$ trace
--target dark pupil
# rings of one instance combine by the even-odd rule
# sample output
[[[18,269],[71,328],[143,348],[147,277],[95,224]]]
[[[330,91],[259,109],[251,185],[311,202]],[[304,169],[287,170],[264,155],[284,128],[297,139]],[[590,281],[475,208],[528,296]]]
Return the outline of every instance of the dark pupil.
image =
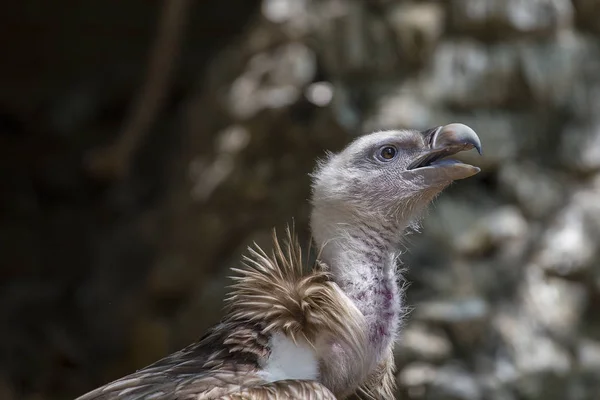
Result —
[[[385,159],[391,159],[395,156],[396,152],[396,150],[392,147],[386,147],[382,149],[381,156]]]

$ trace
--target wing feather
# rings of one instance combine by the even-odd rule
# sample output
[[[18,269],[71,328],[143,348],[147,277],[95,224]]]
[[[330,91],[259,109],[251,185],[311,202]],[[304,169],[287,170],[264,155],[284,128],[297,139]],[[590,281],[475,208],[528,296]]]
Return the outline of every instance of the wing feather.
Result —
[[[323,384],[312,381],[289,380],[267,383],[258,373],[270,355],[269,340],[273,333],[282,332],[293,340],[304,339],[314,346],[318,338],[331,337],[344,343],[360,366],[365,356],[365,322],[361,313],[332,280],[325,266],[318,263],[306,274],[297,239],[287,227],[285,244],[281,245],[275,233],[273,234],[274,250],[270,256],[256,244],[244,259],[243,267],[234,269],[237,274],[227,304],[227,313],[224,319],[197,342],[143,369],[81,396],[76,400],[107,400],[116,399],[129,400],[150,399],[163,400],[246,399],[335,399],[334,395]]]
[[[244,258],[244,268],[233,269],[238,274],[232,287],[232,291],[226,300],[230,319],[235,320],[249,320],[265,324],[264,334],[280,330],[295,342],[300,336],[313,345],[317,338],[328,335],[342,341],[359,365],[365,358],[365,322],[363,316],[354,304],[332,280],[326,267],[317,261],[309,273],[305,273],[300,247],[289,226],[282,246],[274,230],[273,235],[273,252],[270,257],[258,246],[249,249],[249,256]]]

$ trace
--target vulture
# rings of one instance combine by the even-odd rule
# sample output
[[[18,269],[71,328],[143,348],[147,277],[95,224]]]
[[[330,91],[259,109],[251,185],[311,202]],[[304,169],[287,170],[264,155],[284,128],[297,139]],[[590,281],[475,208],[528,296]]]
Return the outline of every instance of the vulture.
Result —
[[[416,224],[429,203],[453,181],[469,177],[479,172],[480,168],[445,157],[474,148],[481,154],[481,143],[475,132],[466,125],[454,123],[424,131],[410,130],[381,131],[358,137],[343,150],[320,161],[312,175],[311,230],[318,255],[315,264],[306,269],[297,239],[289,226],[282,240],[274,234],[273,251],[268,253],[255,245],[237,268],[223,319],[196,342],[140,370],[81,396],[77,400],[142,399],[170,400],[241,399],[342,399],[361,393],[373,398],[392,399],[395,381],[392,349],[402,318],[403,288],[398,284],[397,259],[403,247],[403,235]]]

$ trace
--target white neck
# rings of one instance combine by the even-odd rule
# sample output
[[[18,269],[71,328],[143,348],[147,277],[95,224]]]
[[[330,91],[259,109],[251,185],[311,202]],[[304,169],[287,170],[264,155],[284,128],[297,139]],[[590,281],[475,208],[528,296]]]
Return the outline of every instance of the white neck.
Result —
[[[363,314],[367,323],[367,335],[375,361],[379,362],[394,338],[397,332],[402,304],[396,277],[396,260],[397,250],[391,237],[386,237],[379,231],[366,225],[353,227],[349,230],[345,230],[341,239],[329,241],[323,249],[321,260],[329,266],[335,281]]]
[[[330,223],[337,217],[343,218],[335,212],[329,212],[325,215],[319,215],[319,211],[314,211],[312,223],[316,244],[321,250],[320,259],[329,266],[335,281],[363,314],[367,322],[368,354],[369,369],[373,368],[386,357],[398,330],[402,306],[401,294],[397,283],[396,268],[396,257],[399,245],[397,239],[405,228],[395,221],[384,226],[378,224],[377,228],[364,223]],[[322,225],[318,221],[328,221]],[[326,242],[323,238],[329,238]]]

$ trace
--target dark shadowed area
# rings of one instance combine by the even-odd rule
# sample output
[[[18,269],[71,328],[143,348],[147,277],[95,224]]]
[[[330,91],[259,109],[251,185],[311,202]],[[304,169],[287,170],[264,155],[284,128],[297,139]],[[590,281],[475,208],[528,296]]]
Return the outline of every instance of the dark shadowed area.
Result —
[[[455,184],[436,201],[402,259],[407,269],[409,313],[396,352],[400,398],[441,400],[596,399],[600,390],[600,2],[590,0],[280,0],[58,1],[24,0],[5,3],[0,12],[0,351],[0,399],[66,400],[146,365],[200,337],[206,328],[219,320],[230,269],[253,241],[269,248],[271,229],[294,222],[303,243],[308,243],[309,173],[326,150],[337,151],[359,134],[385,128],[427,128],[458,121],[473,127],[483,142],[484,156],[463,155],[483,170],[478,176]]]

